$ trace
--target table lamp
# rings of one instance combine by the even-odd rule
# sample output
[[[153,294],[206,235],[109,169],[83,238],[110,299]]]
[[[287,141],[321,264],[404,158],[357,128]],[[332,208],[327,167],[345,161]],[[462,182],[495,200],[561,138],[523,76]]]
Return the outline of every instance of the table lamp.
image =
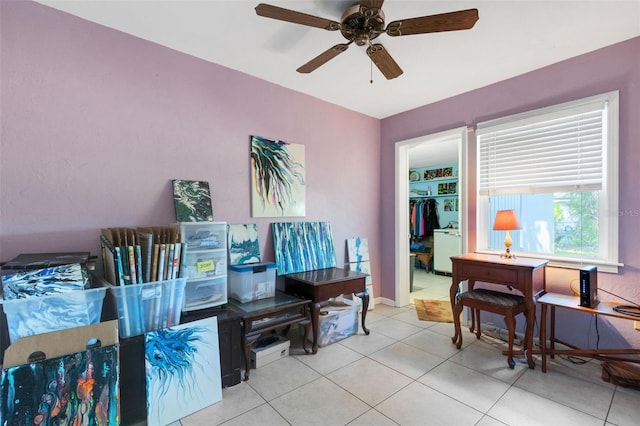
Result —
[[[510,252],[510,248],[512,244],[512,240],[510,235],[510,231],[520,229],[520,225],[516,216],[514,210],[500,210],[496,212],[496,216],[494,221],[493,230],[502,230],[506,231],[504,243],[506,249],[505,253],[500,256],[503,258],[511,259],[516,257]]]

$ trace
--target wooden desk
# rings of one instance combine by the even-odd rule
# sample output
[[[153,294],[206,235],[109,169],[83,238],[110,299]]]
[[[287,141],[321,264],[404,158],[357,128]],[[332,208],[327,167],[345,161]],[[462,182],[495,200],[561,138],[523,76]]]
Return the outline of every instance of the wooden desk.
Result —
[[[640,355],[640,349],[582,349],[560,340],[555,337],[555,310],[557,307],[586,313],[593,315],[602,315],[634,321],[638,321],[640,318],[619,313],[613,310],[613,307],[621,304],[617,302],[600,301],[594,308],[589,308],[580,306],[580,297],[553,293],[546,293],[536,301],[541,304],[541,315],[540,336],[542,363],[542,371],[546,373],[546,355],[548,354],[553,358],[555,354],[568,354],[576,356],[585,356],[599,359],[604,358],[635,362],[640,362],[635,360],[609,356],[619,354]],[[549,347],[547,350],[546,339],[546,318],[548,307],[551,307]],[[559,343],[568,347],[570,349],[555,349],[555,343]]]
[[[321,307],[326,305],[329,298],[336,297],[340,295],[353,293],[362,299],[362,308],[361,321],[363,330],[367,336],[369,332],[365,325],[365,321],[369,302],[369,296],[366,290],[366,274],[339,268],[329,268],[285,275],[285,292],[311,300],[311,313],[313,336],[313,353],[317,353],[318,347],[318,334],[319,314]]]
[[[453,312],[456,295],[461,281],[468,280],[469,290],[473,289],[476,281],[507,286],[517,289],[523,294],[526,308],[525,313],[526,320],[525,341],[525,349],[529,368],[535,368],[532,351],[535,320],[535,296],[545,290],[545,268],[548,261],[540,259],[529,259],[525,258],[505,259],[496,255],[488,255],[473,253],[469,253],[458,256],[452,256],[452,284],[450,288],[450,299]],[[454,344],[462,330],[456,328],[453,340]]]
[[[308,353],[306,344],[310,323],[307,313],[308,300],[295,297],[276,290],[274,297],[243,303],[231,298],[229,300],[229,306],[242,314],[243,327],[242,332],[245,361],[245,381],[249,379],[251,349],[262,333],[279,327],[288,326],[296,323],[304,326],[303,349]]]

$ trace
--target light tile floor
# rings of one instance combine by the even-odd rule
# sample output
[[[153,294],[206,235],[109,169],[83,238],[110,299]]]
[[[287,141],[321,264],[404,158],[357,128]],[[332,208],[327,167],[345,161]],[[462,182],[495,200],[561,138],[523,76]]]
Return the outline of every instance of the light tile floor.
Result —
[[[501,353],[504,343],[484,336],[479,340],[465,328],[463,347],[460,351],[452,344],[453,324],[418,321],[413,304],[399,309],[377,303],[374,310],[367,312],[367,323],[372,333],[366,337],[361,329],[356,335],[322,348],[314,355],[305,355],[295,332],[289,335],[292,339],[291,355],[253,371],[249,381],[224,389],[222,401],[176,422],[174,426],[249,425],[353,425],[473,425],[482,426],[505,425],[563,425],[638,425],[640,420],[640,391],[615,386],[601,380],[601,366],[596,360],[578,364],[560,357],[551,360],[547,374],[541,372],[539,365],[533,370],[528,368],[524,359],[519,360],[514,370],[509,369]],[[447,299],[450,278],[415,270],[413,298]]]

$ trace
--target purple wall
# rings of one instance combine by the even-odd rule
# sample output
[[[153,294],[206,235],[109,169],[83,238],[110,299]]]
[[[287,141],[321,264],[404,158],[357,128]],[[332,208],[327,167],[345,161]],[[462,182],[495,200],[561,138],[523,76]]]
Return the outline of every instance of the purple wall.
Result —
[[[615,90],[620,92],[620,109],[619,212],[612,212],[620,215],[619,242],[620,261],[625,264],[618,275],[599,273],[600,287],[640,304],[640,200],[638,189],[640,178],[640,128],[637,123],[640,113],[640,37],[630,40],[504,81],[382,120],[381,175],[381,192],[383,196],[381,208],[381,241],[394,241],[395,212],[393,203],[394,185],[394,147],[396,142],[462,126],[472,126],[482,121]],[[383,245],[381,254],[382,286],[381,296],[393,299],[395,270],[393,244]],[[626,321],[614,321],[625,341],[635,341],[640,347],[640,333],[633,330],[631,323]],[[547,285],[557,291],[569,292],[568,281],[551,282]],[[470,164],[469,176],[475,176],[475,164]],[[476,206],[470,204],[468,214],[473,215]],[[476,218],[469,215],[468,220],[473,224]],[[469,235],[470,240],[474,241],[475,235]],[[611,298],[603,294],[601,298]]]
[[[380,121],[225,68],[144,41],[29,1],[0,2],[1,93],[0,186],[0,260],[7,260],[22,252],[89,250],[98,254],[98,234],[101,227],[163,225],[175,220],[170,182],[173,178],[207,180],[211,184],[215,219],[233,223],[258,222],[263,258],[274,260],[269,223],[277,220],[250,218],[250,181],[249,136],[254,134],[306,145],[307,220],[332,221],[339,265],[346,259],[344,239],[357,235],[368,237],[371,252],[375,295],[394,300],[395,282],[394,247],[394,142],[612,90],[620,90],[620,257],[625,266],[618,275],[600,274],[600,286],[629,299],[640,301],[640,204],[637,188],[640,129],[633,122],[640,114],[640,37],[477,90]],[[628,323],[619,324],[621,338],[639,341]]]
[[[215,219],[232,223],[257,222],[263,258],[274,261],[270,223],[289,219],[251,219],[249,135],[258,135],[306,145],[306,217],[289,220],[331,221],[339,266],[346,261],[346,238],[358,235],[368,238],[372,257],[375,291],[379,293],[379,207],[380,121],[252,77],[174,51],[80,19],[33,2],[1,2],[1,87],[2,129],[0,169],[0,260],[8,260],[22,252],[68,251],[86,250],[99,253],[98,237],[101,227],[163,225],[176,221],[170,180],[177,178],[210,181]]]

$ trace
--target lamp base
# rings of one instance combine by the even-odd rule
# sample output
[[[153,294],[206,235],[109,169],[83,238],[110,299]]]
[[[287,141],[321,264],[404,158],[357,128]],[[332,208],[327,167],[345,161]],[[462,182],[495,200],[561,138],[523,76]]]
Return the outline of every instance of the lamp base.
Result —
[[[516,257],[516,255],[512,253],[511,253],[509,248],[507,248],[505,253],[501,254],[501,258],[506,259],[515,259]]]

